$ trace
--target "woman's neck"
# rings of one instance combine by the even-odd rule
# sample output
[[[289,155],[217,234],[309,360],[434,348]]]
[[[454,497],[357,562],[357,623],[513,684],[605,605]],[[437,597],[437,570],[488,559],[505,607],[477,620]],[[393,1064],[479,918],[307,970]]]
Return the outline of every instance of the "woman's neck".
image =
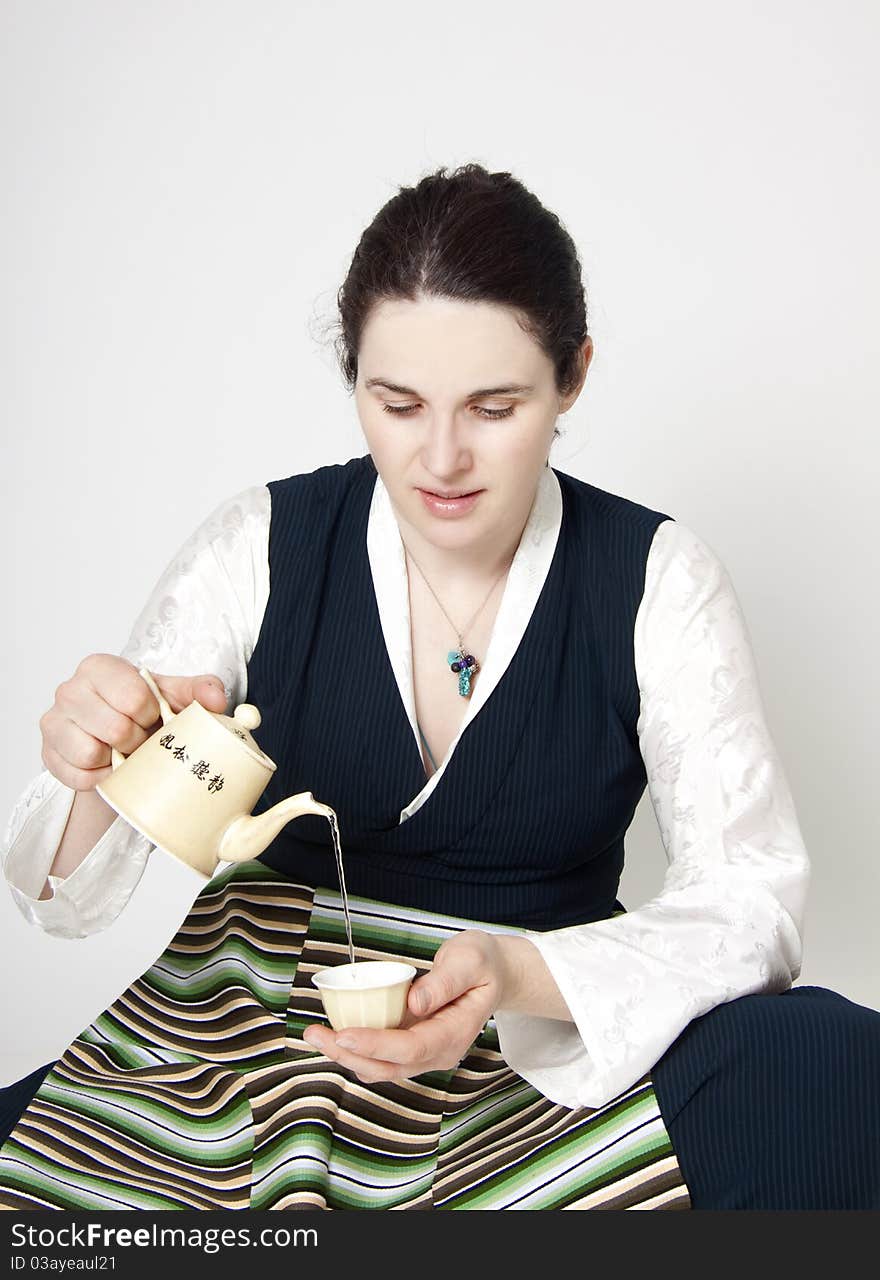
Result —
[[[483,542],[479,545],[452,549],[438,546],[425,538],[410,525],[398,518],[400,534],[408,559],[414,562],[435,589],[468,593],[487,586],[509,570],[521,540],[524,525],[516,532],[507,532],[505,536],[500,535],[490,543]]]
[[[510,568],[519,546],[534,503],[534,497],[528,510],[518,516],[514,514],[508,523],[477,543],[455,548],[440,546],[426,538],[422,532],[401,516],[396,507],[392,505],[403,545],[410,559],[416,563],[432,586],[445,585],[447,590],[476,591],[483,585],[487,586]]]

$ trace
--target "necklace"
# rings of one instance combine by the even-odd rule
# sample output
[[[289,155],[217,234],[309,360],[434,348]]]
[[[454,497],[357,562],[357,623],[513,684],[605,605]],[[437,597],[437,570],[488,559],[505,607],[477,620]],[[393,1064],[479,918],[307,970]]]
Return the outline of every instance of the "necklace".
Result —
[[[479,665],[474,655],[466,651],[464,633],[470,629],[485,606],[502,577],[508,572],[509,566],[502,571],[495,580],[478,608],[464,628],[460,630],[453,622],[414,556],[407,550],[410,558],[422,577],[425,583],[456,635],[458,642],[458,648],[447,652],[447,661],[452,671],[458,678],[458,691],[461,697],[469,697],[471,689],[471,679],[479,669]]]

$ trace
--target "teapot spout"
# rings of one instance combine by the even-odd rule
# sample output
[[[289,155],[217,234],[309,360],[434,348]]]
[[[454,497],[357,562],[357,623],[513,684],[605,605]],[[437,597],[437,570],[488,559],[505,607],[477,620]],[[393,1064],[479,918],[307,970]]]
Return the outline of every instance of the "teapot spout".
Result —
[[[256,816],[244,815],[237,818],[224,833],[219,846],[218,856],[221,861],[242,862],[257,858],[266,848],[284,826],[294,818],[310,813],[330,817],[335,811],[315,800],[311,792],[303,792],[281,801],[265,812]]]

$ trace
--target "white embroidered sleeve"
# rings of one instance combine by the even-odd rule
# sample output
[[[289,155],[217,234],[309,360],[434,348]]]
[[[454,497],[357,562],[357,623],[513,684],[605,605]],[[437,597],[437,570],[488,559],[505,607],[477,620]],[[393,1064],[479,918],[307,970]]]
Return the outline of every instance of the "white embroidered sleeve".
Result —
[[[635,660],[642,704],[637,729],[651,798],[669,865],[661,891],[643,906],[613,919],[526,936],[539,948],[572,1014],[574,1024],[500,1011],[495,1015],[503,1054],[510,1065],[548,1097],[567,1106],[602,1106],[647,1073],[690,1021],[722,1003],[750,993],[786,991],[799,974],[809,864],[787,779],[767,725],[747,626],[731,580],[716,554],[692,531],[675,520],[659,525],[648,557],[645,588],[634,628]]]
[[[230,707],[246,699],[247,670],[268,600],[268,544],[270,493],[266,486],[252,486],[220,504],[186,542],[166,568],[136,622],[121,656],[158,674],[217,674],[223,681]],[[104,929],[119,915],[142,875],[153,845],[119,817],[67,878],[48,877],[55,896],[42,900],[38,899],[62,837],[76,793],[44,771],[29,783],[13,810],[0,856],[13,898],[27,920],[60,937],[84,937]]]

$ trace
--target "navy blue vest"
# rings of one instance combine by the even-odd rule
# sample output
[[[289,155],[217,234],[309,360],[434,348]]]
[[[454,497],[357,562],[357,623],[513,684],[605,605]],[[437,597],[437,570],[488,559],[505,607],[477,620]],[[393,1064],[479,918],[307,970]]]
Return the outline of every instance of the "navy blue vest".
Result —
[[[624,859],[624,835],[647,782],[636,731],[640,705],[633,653],[634,620],[644,589],[646,560],[655,529],[669,517],[562,473],[563,522],[548,576],[520,645],[500,681],[461,738],[434,792],[413,816],[400,825],[399,815],[427,782],[422,758],[391,668],[382,632],[366,546],[366,529],[376,474],[370,455],[267,484],[271,494],[269,545],[270,592],[267,609],[248,671],[248,696],[264,717],[255,737],[278,768],[254,812],[261,812],[285,796],[308,790],[338,814],[348,892],[412,908],[539,930],[606,918],[620,905],[615,898]],[[338,883],[327,822],[310,815],[288,823],[260,859],[296,882],[335,889]]]

